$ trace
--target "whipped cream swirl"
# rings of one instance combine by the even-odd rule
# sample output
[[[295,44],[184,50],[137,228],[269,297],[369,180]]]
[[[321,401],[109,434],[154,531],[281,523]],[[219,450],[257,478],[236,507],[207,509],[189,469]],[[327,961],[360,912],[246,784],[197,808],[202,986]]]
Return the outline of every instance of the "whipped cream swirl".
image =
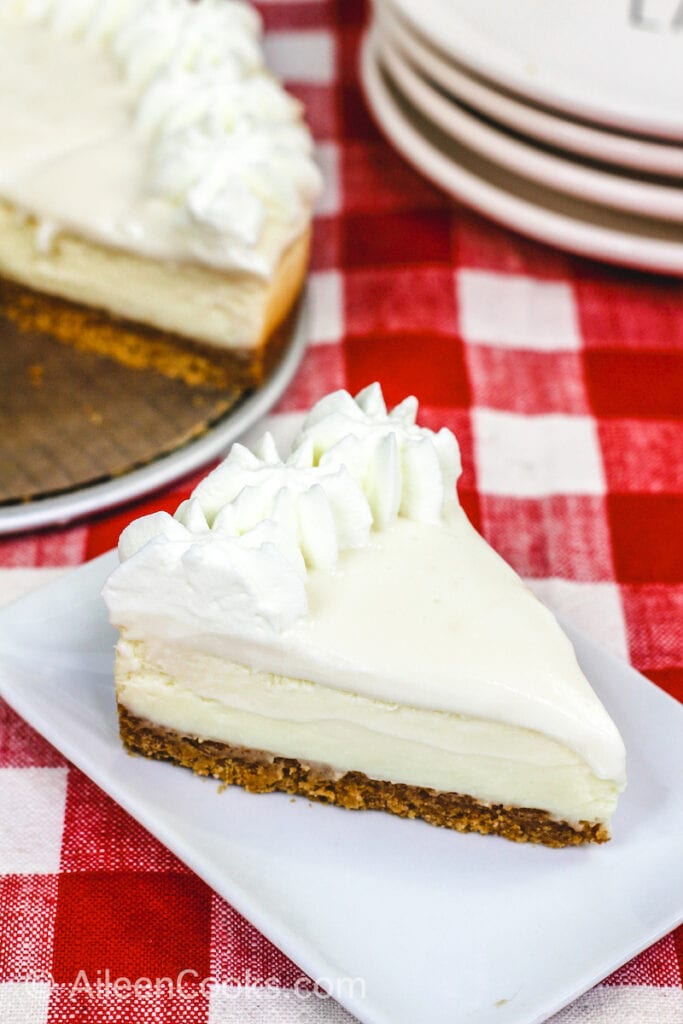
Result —
[[[455,486],[461,471],[460,451],[455,436],[445,427],[437,433],[416,425],[418,402],[412,395],[388,412],[379,383],[374,383],[353,398],[342,389],[325,397],[310,412],[294,445],[312,443],[315,463],[325,469],[343,464],[364,489],[372,509],[374,527],[383,529],[399,515],[424,522],[440,521],[446,503],[455,499]]]
[[[309,414],[288,458],[283,461],[270,434],[265,435],[253,451],[236,443],[227,458],[203,480],[173,516],[159,512],[134,521],[122,533],[118,547],[122,564],[107,584],[107,601],[115,618],[119,600],[126,601],[126,590],[140,595],[164,581],[158,600],[168,604],[180,618],[184,600],[200,606],[196,616],[221,617],[222,629],[238,630],[247,635],[267,629],[279,633],[306,615],[306,570],[333,571],[341,551],[370,544],[372,530],[384,530],[399,516],[426,522],[438,522],[449,505],[456,503],[455,485],[460,469],[459,449],[454,435],[445,428],[437,433],[416,425],[417,401],[410,397],[388,412],[378,383],[352,397],[343,390],[327,396]],[[236,614],[225,610],[235,602]]]

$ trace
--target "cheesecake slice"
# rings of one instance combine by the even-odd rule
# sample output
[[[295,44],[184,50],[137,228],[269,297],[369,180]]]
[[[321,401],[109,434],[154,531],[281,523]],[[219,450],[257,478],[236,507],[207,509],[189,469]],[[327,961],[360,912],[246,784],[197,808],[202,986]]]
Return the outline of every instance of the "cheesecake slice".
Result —
[[[119,543],[121,563],[105,585],[104,597],[120,636],[116,650],[116,689],[122,738],[129,750],[169,760],[255,792],[281,790],[353,808],[379,809],[464,831],[471,830],[554,846],[607,841],[615,805],[625,783],[625,752],[619,733],[580,669],[571,644],[551,614],[472,527],[456,499],[460,460],[456,438],[446,428],[436,433],[416,425],[417,402],[411,397],[388,413],[378,384],[353,397],[342,391],[325,397],[310,413],[289,457],[283,462],[268,434],[254,452],[238,445],[175,512],[147,515],[125,528]]]
[[[254,384],[264,376],[283,342],[280,331],[301,290],[308,260],[311,214],[321,183],[299,103],[282,89],[265,67],[259,18],[253,9],[235,0],[0,0],[0,120],[3,134],[0,185],[0,285],[4,313],[27,330],[47,330],[61,340],[98,351],[131,366],[148,366],[193,383],[212,362],[233,368],[232,383]]]

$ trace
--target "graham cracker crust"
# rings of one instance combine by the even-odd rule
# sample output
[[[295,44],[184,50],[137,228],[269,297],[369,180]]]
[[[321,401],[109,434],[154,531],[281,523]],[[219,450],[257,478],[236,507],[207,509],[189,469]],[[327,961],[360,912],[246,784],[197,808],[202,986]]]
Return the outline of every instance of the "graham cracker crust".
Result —
[[[109,358],[130,369],[153,370],[167,378],[182,381],[190,387],[218,389],[248,389],[261,383],[276,363],[290,338],[298,302],[261,345],[253,349],[224,349],[121,318],[102,310],[34,290],[22,284],[0,277],[0,310],[21,332],[40,332],[77,349]]]
[[[471,797],[455,793],[446,793],[415,786],[375,780],[360,772],[347,772],[341,775],[328,767],[182,734],[136,717],[119,703],[118,708],[121,738],[129,751],[184,766],[203,776],[212,776],[226,785],[236,784],[253,793],[283,792],[354,810],[382,810],[407,818],[420,818],[431,824],[464,832],[495,834],[516,842],[532,842],[555,848],[592,842],[601,843],[611,838],[605,826],[599,823],[581,822],[577,826],[553,819],[547,812],[536,809],[484,804]]]

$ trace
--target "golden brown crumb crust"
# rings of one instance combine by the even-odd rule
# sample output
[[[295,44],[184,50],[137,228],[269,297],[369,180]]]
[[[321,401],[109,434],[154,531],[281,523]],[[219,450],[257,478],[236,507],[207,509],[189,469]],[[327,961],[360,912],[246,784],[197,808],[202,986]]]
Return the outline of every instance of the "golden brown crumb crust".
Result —
[[[236,784],[253,793],[280,791],[351,809],[383,810],[406,818],[421,818],[431,824],[457,830],[499,835],[513,841],[538,843],[555,848],[591,842],[602,843],[610,838],[604,824],[581,822],[576,826],[552,819],[547,812],[535,809],[483,804],[471,797],[414,786],[375,780],[360,772],[347,772],[341,775],[326,767],[182,734],[136,717],[119,703],[118,707],[121,737],[126,747],[132,752],[184,766],[203,776],[212,776],[227,784]]]

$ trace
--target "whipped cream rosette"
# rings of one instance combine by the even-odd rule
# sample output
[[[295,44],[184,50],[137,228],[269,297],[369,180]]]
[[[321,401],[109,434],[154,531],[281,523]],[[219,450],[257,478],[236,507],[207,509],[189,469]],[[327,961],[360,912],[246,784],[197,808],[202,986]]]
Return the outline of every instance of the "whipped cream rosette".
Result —
[[[457,501],[455,487],[460,470],[459,449],[454,435],[444,428],[438,433],[416,426],[417,400],[410,398],[388,413],[378,383],[352,397],[343,390],[327,396],[310,412],[286,461],[281,458],[271,434],[266,433],[252,451],[236,443],[227,458],[198,485],[190,498],[181,504],[173,517],[163,511],[140,518],[125,528],[118,544],[122,563],[138,555],[130,569],[120,569],[121,576],[143,571],[143,565],[163,555],[166,573],[172,564],[174,579],[186,570],[196,576],[200,561],[215,580],[219,562],[225,564],[233,590],[240,578],[246,594],[270,593],[269,605],[277,592],[283,607],[276,621],[291,624],[294,608],[306,613],[301,576],[306,568],[330,571],[337,565],[340,552],[369,545],[372,531],[387,529],[399,516],[421,522],[439,522],[446,507]],[[208,553],[214,544],[221,557],[210,563]],[[240,576],[226,555],[234,551]],[[144,553],[148,544],[157,541],[153,554]],[[206,553],[187,558],[191,548]],[[270,559],[266,580],[262,571]]]

